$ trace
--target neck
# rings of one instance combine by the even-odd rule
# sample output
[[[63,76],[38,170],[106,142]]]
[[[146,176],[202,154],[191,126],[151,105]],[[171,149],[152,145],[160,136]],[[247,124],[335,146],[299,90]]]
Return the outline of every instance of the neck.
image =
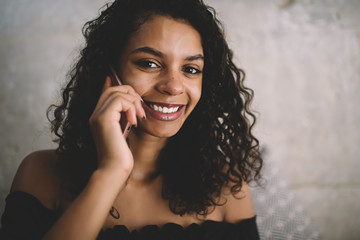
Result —
[[[157,171],[157,163],[160,152],[165,146],[167,142],[168,138],[161,138],[150,135],[141,131],[135,130],[131,131],[128,137],[129,143],[129,147],[133,155],[134,159],[134,167],[130,176],[129,181],[132,181],[145,183],[151,181],[154,175]]]

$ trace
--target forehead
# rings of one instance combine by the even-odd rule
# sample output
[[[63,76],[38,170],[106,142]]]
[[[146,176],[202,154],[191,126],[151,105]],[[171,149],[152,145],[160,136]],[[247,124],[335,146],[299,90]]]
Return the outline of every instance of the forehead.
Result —
[[[178,53],[182,52],[185,54],[195,54],[203,53],[201,39],[201,37],[198,31],[192,27],[189,23],[184,20],[171,18],[171,17],[159,15],[153,15],[143,24],[141,25],[139,29],[130,36],[126,49],[129,50],[138,48],[148,46],[155,48],[166,53],[168,51],[177,51]]]

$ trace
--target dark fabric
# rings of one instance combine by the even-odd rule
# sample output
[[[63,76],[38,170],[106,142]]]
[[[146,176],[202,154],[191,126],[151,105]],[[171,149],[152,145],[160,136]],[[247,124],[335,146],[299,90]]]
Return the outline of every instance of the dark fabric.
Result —
[[[238,240],[259,239],[259,235],[257,229],[255,217],[243,221],[237,224],[233,224],[224,222],[206,221],[200,225],[196,224],[192,224],[185,228],[177,224],[169,223],[160,228],[155,225],[146,226],[139,231],[135,231],[129,232],[127,228],[123,226],[117,226],[104,232],[101,232],[98,239],[115,240],[115,239],[138,240],[152,239],[167,240]]]
[[[206,221],[200,225],[196,224],[192,224],[185,228],[177,224],[169,223],[160,228],[155,225],[149,225],[144,227],[138,231],[129,231],[125,226],[120,225],[99,233],[98,240],[143,240],[147,239],[172,240],[221,240],[235,240],[259,239],[259,236],[256,224],[256,217],[242,221],[237,224],[233,224],[224,222]],[[40,201],[31,195],[23,192],[13,192],[8,195],[4,212],[1,219],[2,225],[0,232],[0,240],[9,239],[13,240],[22,239],[41,239],[57,220],[60,216],[55,212],[50,210],[43,206]]]
[[[2,227],[0,231],[0,240],[7,239],[15,240],[26,239],[41,239],[44,235],[52,226],[57,220],[59,215],[43,206],[40,201],[31,195],[24,192],[13,192],[8,195],[6,199],[6,203],[4,212],[1,219]]]

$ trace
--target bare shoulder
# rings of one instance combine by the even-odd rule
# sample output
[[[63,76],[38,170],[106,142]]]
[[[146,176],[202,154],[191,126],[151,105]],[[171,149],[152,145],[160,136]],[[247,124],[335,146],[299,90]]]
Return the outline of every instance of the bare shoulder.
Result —
[[[224,221],[232,223],[236,223],[241,221],[245,219],[251,218],[255,216],[255,212],[252,198],[250,190],[248,184],[244,182],[240,191],[234,196],[230,191],[230,187],[226,188],[223,195],[226,199],[226,203],[224,206]]]
[[[56,209],[56,200],[60,190],[61,179],[60,175],[59,166],[60,159],[54,150],[40,150],[32,153],[25,157],[21,163],[14,178],[11,188],[11,192],[20,191],[28,193],[34,196],[41,201],[44,206],[50,209]]]

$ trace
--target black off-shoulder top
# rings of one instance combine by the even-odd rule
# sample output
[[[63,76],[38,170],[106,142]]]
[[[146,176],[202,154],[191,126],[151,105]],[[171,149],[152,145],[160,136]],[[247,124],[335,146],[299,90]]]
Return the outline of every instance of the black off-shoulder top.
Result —
[[[235,224],[208,220],[199,225],[194,223],[185,228],[175,223],[168,223],[161,227],[154,225],[149,225],[144,227],[140,230],[129,231],[125,226],[119,225],[105,231],[101,231],[98,236],[97,240],[142,240],[149,239],[170,240],[174,239],[179,240],[238,240],[259,239],[259,235],[256,223],[256,218],[254,217]],[[7,195],[5,210],[1,219],[2,227],[0,230],[0,239],[9,239],[14,240],[27,239],[41,239],[57,220],[61,214],[54,211],[50,210],[43,206],[39,200],[30,194],[23,192],[14,192]]]

